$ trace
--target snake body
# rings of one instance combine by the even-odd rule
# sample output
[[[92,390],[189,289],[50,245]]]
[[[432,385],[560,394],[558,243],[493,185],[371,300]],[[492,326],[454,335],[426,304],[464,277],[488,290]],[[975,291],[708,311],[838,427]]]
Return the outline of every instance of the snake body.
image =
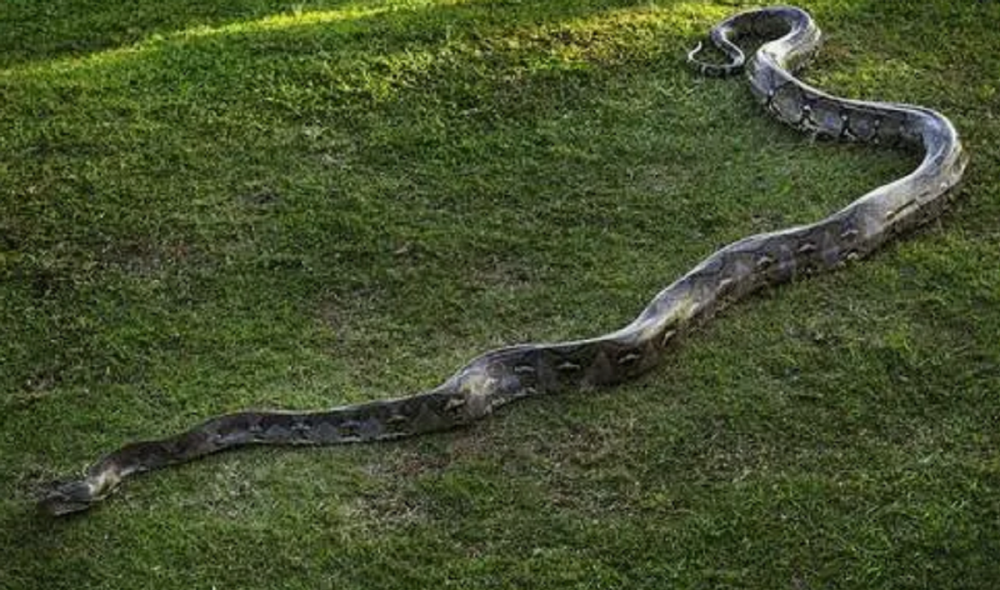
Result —
[[[104,456],[87,469],[82,478],[48,485],[39,505],[54,516],[80,511],[105,498],[128,475],[185,462],[232,447],[251,444],[320,445],[393,439],[462,426],[490,415],[496,409],[518,399],[549,393],[602,387],[629,380],[654,367],[674,340],[708,318],[720,307],[760,288],[814,272],[830,270],[873,251],[891,237],[937,215],[962,174],[966,160],[955,129],[947,117],[921,106],[851,100],[831,96],[796,79],[793,74],[818,50],[821,33],[808,13],[795,7],[772,7],[740,13],[719,23],[711,30],[709,39],[729,60],[724,64],[709,64],[696,59],[700,44],[687,57],[701,74],[725,76],[745,70],[754,96],[782,122],[817,136],[922,149],[924,156],[918,167],[906,176],[872,190],[843,209],[815,223],[747,237],[718,250],[655,296],[637,318],[617,331],[589,339],[545,344],[521,344],[489,351],[471,361],[436,388],[412,396],[308,412],[245,411],[214,417],[183,433],[157,440],[131,443]],[[746,37],[773,39],[761,46],[747,64],[736,42]]]

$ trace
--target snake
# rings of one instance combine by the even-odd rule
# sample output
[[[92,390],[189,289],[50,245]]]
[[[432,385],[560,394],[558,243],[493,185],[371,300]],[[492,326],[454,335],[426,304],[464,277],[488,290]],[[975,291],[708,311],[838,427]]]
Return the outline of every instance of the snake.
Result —
[[[707,35],[718,56],[713,62],[700,59],[703,42],[688,53],[687,60],[700,75],[725,77],[744,72],[755,99],[778,120],[817,138],[867,143],[924,152],[918,166],[909,174],[878,187],[820,221],[743,238],[718,249],[656,295],[633,321],[622,328],[597,337],[560,342],[518,344],[490,350],[476,357],[436,387],[417,394],[313,411],[242,411],[215,416],[186,431],[160,439],[128,443],[96,460],[80,477],[44,485],[37,506],[54,517],[86,510],[109,496],[127,476],[197,459],[226,449],[256,444],[323,445],[389,440],[468,425],[519,399],[568,391],[586,391],[622,383],[653,369],[681,337],[713,316],[720,308],[764,287],[841,267],[874,251],[890,239],[938,216],[962,177],[968,159],[955,128],[945,116],[929,108],[907,104],[856,100],[830,95],[794,77],[816,54],[821,43],[821,31],[809,13],[797,7],[781,6],[742,11],[721,21]],[[739,45],[749,40],[763,41],[749,60]]]

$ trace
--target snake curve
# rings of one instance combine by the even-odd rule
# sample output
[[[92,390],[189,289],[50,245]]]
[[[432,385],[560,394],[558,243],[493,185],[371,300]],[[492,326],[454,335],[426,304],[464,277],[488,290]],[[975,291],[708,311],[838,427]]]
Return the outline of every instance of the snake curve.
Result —
[[[918,167],[906,176],[870,191],[846,207],[814,223],[746,237],[720,249],[657,294],[637,318],[619,330],[589,339],[545,344],[522,344],[491,350],[475,358],[436,388],[411,396],[309,412],[245,411],[214,417],[185,432],[161,439],[130,443],[100,458],[79,478],[47,485],[38,506],[53,516],[86,510],[109,495],[129,475],[189,461],[228,448],[251,444],[332,444],[392,439],[462,426],[485,417],[497,408],[521,398],[569,390],[584,390],[620,383],[651,369],[662,358],[672,341],[710,317],[721,306],[758,289],[813,272],[831,270],[873,251],[891,237],[938,215],[951,189],[960,181],[967,160],[953,124],[941,114],[920,106],[843,99],[827,94],[796,79],[793,74],[819,49],[821,33],[808,12],[794,7],[770,7],[736,14],[714,26],[708,38],[729,62],[715,65],[697,60],[700,44],[688,55],[688,60],[702,75],[725,76],[745,71],[754,95],[778,119],[808,133],[829,138],[915,148],[925,153]],[[748,62],[736,42],[747,37],[769,39]]]

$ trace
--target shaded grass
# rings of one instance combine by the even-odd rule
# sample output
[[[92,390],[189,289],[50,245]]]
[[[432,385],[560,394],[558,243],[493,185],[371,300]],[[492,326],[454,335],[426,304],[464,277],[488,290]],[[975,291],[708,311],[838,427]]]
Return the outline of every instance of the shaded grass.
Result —
[[[811,141],[765,118],[741,84],[697,79],[682,66],[683,50],[731,7],[683,2],[301,3],[158,3],[130,13],[125,5],[63,2],[15,4],[5,18],[0,150],[0,259],[2,512],[0,583],[12,587],[224,586],[363,587],[497,586],[990,587],[999,572],[996,438],[1000,317],[996,94],[996,7],[991,4],[830,2],[807,3],[831,38],[809,79],[840,94],[929,104],[955,118],[973,159],[957,205],[939,222],[849,270],[764,293],[736,306],[690,340],[648,378],[615,390],[531,401],[466,430],[395,444],[320,450],[258,449],[136,479],[104,507],[80,519],[52,522],[29,513],[33,486],[76,469],[124,441],[174,432],[212,414],[244,407],[319,407],[402,394],[434,385],[473,354],[500,344],[593,335],[623,325],[657,290],[718,246],[748,234],[815,219],[913,166],[908,155]]]

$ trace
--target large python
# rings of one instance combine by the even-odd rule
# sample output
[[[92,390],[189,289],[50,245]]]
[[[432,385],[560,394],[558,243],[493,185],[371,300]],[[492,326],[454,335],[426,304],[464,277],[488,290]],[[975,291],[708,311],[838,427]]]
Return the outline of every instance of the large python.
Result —
[[[711,30],[709,39],[729,61],[716,64],[697,60],[700,44],[687,57],[701,74],[725,76],[745,70],[754,96],[778,119],[815,136],[923,149],[924,157],[914,172],[867,193],[843,209],[815,223],[747,237],[722,248],[659,293],[632,323],[616,331],[590,339],[547,344],[523,344],[489,351],[474,359],[435,389],[411,396],[311,412],[274,412],[246,411],[214,417],[184,433],[157,440],[131,443],[108,454],[89,467],[81,479],[49,484],[39,506],[55,516],[84,510],[108,496],[128,475],[184,462],[232,447],[251,444],[331,444],[393,439],[465,425],[488,416],[499,407],[518,399],[549,393],[606,386],[631,379],[656,365],[671,343],[720,307],[757,289],[817,271],[830,270],[873,251],[891,237],[937,215],[964,171],[966,159],[953,124],[941,114],[920,106],[843,99],[827,94],[795,78],[793,74],[817,52],[822,33],[807,12],[793,7],[774,7],[742,12],[723,21]],[[748,64],[736,41],[751,37],[770,41],[760,46]]]

